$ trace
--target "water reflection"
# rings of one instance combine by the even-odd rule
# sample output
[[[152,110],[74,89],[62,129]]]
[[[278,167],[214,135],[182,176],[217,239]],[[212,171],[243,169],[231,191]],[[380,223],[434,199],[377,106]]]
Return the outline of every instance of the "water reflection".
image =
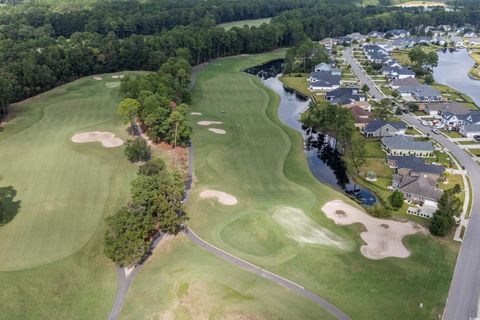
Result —
[[[280,119],[290,127],[302,133],[305,143],[305,152],[311,172],[320,182],[328,184],[343,191],[348,195],[356,198],[363,204],[369,206],[376,203],[376,199],[373,193],[350,182],[347,174],[345,165],[336,147],[336,143],[334,138],[328,136],[303,127],[300,121],[300,116],[308,107],[310,100],[306,97],[288,88],[284,87],[279,78],[283,69],[283,60],[274,60],[263,65],[245,70],[247,72],[259,76],[262,80],[264,84],[278,94],[281,98],[278,113]]]

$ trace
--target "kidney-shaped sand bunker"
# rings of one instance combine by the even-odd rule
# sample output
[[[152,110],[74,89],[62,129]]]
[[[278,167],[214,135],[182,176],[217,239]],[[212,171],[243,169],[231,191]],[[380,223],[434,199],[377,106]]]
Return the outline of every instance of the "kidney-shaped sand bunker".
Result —
[[[123,144],[123,140],[115,136],[115,134],[108,132],[93,131],[91,132],[87,132],[75,134],[71,139],[72,142],[79,143],[100,142],[104,147],[108,148],[112,148],[120,146]]]

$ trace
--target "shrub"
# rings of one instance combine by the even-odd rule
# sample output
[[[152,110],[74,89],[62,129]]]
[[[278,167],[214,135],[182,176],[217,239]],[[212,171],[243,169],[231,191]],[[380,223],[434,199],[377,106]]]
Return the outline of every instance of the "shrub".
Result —
[[[395,208],[401,208],[403,204],[404,198],[402,192],[398,191],[400,190],[395,190],[389,197],[390,204]]]
[[[388,209],[383,206],[379,204],[377,204],[368,209],[368,212],[373,216],[379,218],[387,218],[391,216],[391,215]]]
[[[145,161],[149,160],[151,153],[150,147],[148,145],[145,139],[138,137],[133,140],[127,140],[125,151],[125,155],[126,155],[129,161],[134,162]]]

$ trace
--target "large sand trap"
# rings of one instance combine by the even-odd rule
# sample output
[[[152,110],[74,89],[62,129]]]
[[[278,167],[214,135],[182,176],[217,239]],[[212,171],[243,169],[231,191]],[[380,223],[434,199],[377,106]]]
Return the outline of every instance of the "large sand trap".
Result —
[[[344,249],[348,249],[349,246],[347,242],[329,230],[321,226],[313,220],[303,211],[297,208],[289,207],[283,207],[276,210],[273,215],[274,220],[285,229],[289,237],[301,244],[315,244],[331,246],[337,248]]]
[[[405,236],[421,232],[426,234],[426,230],[418,224],[411,222],[400,222],[391,220],[375,218],[360,210],[340,200],[335,200],[327,203],[322,208],[328,218],[333,219],[337,225],[347,225],[356,223],[360,223],[364,225],[367,230],[361,233],[361,238],[367,243],[361,247],[362,254],[368,258],[377,260],[389,257],[407,258],[411,252],[403,245],[402,240]]]
[[[96,76],[94,76],[93,79],[96,80],[102,80],[102,77]]]
[[[116,79],[120,77],[119,75],[112,75],[111,77],[114,79]]]
[[[189,113],[192,115],[199,116],[203,114],[199,112],[198,112],[193,112]]]
[[[226,134],[226,131],[222,129],[214,128],[209,128],[208,130],[214,133],[219,134]]]
[[[218,121],[199,121],[198,124],[202,126],[208,126],[214,124],[221,124],[224,122]]]
[[[237,198],[233,196],[224,192],[213,190],[206,190],[200,193],[200,199],[216,198],[219,203],[230,206],[237,204]]]
[[[88,132],[76,134],[71,138],[72,142],[77,143],[100,142],[104,147],[108,148],[112,148],[117,147],[123,144],[123,140],[119,138],[115,137],[114,133],[106,132],[92,131],[94,132]]]

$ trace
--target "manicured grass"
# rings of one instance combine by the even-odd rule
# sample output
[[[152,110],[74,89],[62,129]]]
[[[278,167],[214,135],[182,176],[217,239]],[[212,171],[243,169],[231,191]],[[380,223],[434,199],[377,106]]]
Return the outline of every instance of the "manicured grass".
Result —
[[[444,131],[442,132],[448,136],[448,137],[453,138],[463,138],[463,137],[459,132],[455,131],[442,130]]]
[[[442,182],[438,183],[438,188],[442,190],[447,190],[453,188],[458,183],[463,191],[465,187],[462,176],[458,174],[445,173],[447,178],[446,184]],[[465,192],[461,192],[459,196],[462,202],[465,201]]]
[[[480,156],[480,149],[468,149],[469,152],[476,156]]]
[[[284,76],[280,77],[280,79],[284,85],[301,93],[307,96],[311,96],[312,92],[308,90],[308,87],[309,83],[307,80],[308,74],[292,74],[288,76]],[[297,75],[302,75],[300,76],[295,76]]]
[[[233,28],[234,27],[242,28],[246,25],[250,27],[259,27],[263,24],[266,23],[266,24],[270,23],[271,18],[262,18],[260,19],[242,20],[225,23],[219,24],[218,23],[217,27],[224,28],[225,30],[229,30]]]
[[[277,54],[230,58],[212,63],[200,73],[193,96],[193,110],[203,113],[202,117],[191,117],[195,150],[195,187],[187,206],[190,227],[202,237],[223,249],[288,278],[325,297],[356,319],[417,318],[436,318],[442,314],[459,245],[427,236],[416,235],[405,239],[406,246],[414,253],[410,259],[386,259],[378,261],[369,260],[360,255],[359,246],[364,242],[360,239],[358,226],[339,227],[324,216],[320,208],[327,201],[345,197],[315,180],[311,174],[304,156],[301,135],[285,126],[277,117],[278,96],[263,86],[258,78],[239,72],[243,68],[276,58]],[[298,242],[291,238],[274,217],[275,210],[285,207],[302,209],[308,218],[342,238],[353,249],[345,251],[331,246]],[[201,200],[198,195],[205,189],[220,190],[236,196],[239,202],[234,206],[224,206],[213,200]],[[224,122],[216,127],[226,130],[226,135],[216,135],[195,123],[200,120],[216,120]],[[370,147],[372,153],[380,155],[379,145]],[[161,280],[155,280],[154,287],[161,287]],[[156,306],[157,313],[164,309],[160,306]],[[422,301],[424,308],[417,307]]]
[[[221,260],[202,250],[183,236],[179,236],[175,239],[164,241],[156,251],[137,277],[129,291],[124,308],[120,319],[162,319],[171,317],[175,319],[310,319],[333,319],[335,318],[316,304],[291,291]]]
[[[96,130],[109,131],[124,139],[128,137],[123,124],[116,114],[116,108],[120,98],[117,88],[107,88],[106,83],[114,81],[107,75],[103,75],[105,80],[101,81],[85,78],[66,85],[12,107],[14,117],[0,134],[0,171],[3,177],[1,185],[11,185],[17,189],[22,208],[13,221],[0,228],[0,301],[0,313],[4,319],[105,319],[113,302],[116,285],[114,265],[103,256],[102,244],[104,229],[103,219],[128,201],[129,184],[137,168],[127,162],[123,154],[123,147],[108,149],[98,143],[74,144],[69,140],[74,133]]]
[[[449,168],[452,166],[450,165],[455,166],[455,165],[450,155],[444,152],[443,152],[436,150],[434,153],[435,157],[433,158],[426,159],[427,163],[430,160],[434,162],[438,163],[447,168]]]
[[[458,101],[456,102],[464,103],[466,107],[467,107],[473,110],[477,110],[478,109],[473,100],[468,96],[448,86],[441,84],[435,83],[435,84],[431,86],[435,89],[439,90],[443,95],[447,96],[449,100]]]
[[[412,127],[408,127],[410,128],[407,128],[406,133],[408,135],[421,135],[422,133],[416,129]]]
[[[469,145],[480,144],[480,141],[470,140],[466,141],[456,141],[457,144],[465,145]]]

